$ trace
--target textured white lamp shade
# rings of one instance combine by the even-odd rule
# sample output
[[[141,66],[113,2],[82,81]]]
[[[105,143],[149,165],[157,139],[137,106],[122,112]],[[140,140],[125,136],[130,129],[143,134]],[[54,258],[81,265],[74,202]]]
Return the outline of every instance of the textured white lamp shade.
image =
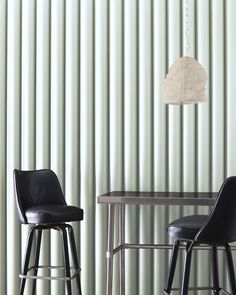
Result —
[[[164,81],[164,98],[166,104],[175,104],[179,105],[183,104],[196,103],[207,101],[207,97],[205,93],[205,84],[207,80],[207,75],[203,67],[198,61],[191,57],[187,56],[180,58],[171,66],[166,78]]]

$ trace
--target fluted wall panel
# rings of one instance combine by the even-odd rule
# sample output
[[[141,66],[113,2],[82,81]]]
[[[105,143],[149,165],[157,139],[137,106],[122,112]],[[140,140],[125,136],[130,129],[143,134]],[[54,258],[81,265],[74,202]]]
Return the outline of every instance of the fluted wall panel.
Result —
[[[96,95],[95,104],[95,162],[96,184],[96,189],[95,196],[109,190],[110,177],[109,173],[110,169],[109,148],[110,147],[109,140],[109,74],[109,25],[108,27],[109,19],[109,12],[108,14],[109,5],[109,1],[98,0],[100,1],[95,1],[95,76],[95,91]],[[95,293],[101,295],[105,294],[105,286],[106,272],[104,272],[106,265],[106,261],[105,257],[107,241],[106,242],[107,214],[105,206],[96,206],[95,232],[96,248],[95,277]]]
[[[84,210],[84,215],[87,222],[84,223],[81,233],[83,241],[81,247],[82,254],[81,257],[82,268],[84,269],[84,274],[82,277],[82,282],[83,288],[87,294],[92,295],[95,293],[95,285],[90,283],[95,281],[95,249],[87,245],[94,245],[95,241],[95,204],[94,200],[95,196],[95,181],[94,177],[95,171],[94,145],[95,141],[94,134],[94,124],[95,116],[94,108],[95,104],[94,93],[94,50],[95,46],[94,41],[94,5],[95,1],[89,0],[90,1],[84,0],[81,3],[80,19],[81,31],[80,48],[81,52],[80,71],[80,93],[81,97],[80,102],[80,147],[81,179],[81,205]]]
[[[50,94],[51,98],[50,105],[51,110],[50,125],[50,166],[57,174],[64,191],[65,189],[65,43],[65,0],[51,0],[51,46],[50,50],[51,58],[51,70],[50,74],[51,90]],[[60,237],[57,232],[53,231],[51,234],[51,250],[50,257],[52,265],[61,265],[63,261],[62,259],[61,242]],[[51,294],[54,295],[58,294],[59,295],[63,294],[63,283],[61,282],[52,281],[51,286]],[[52,274],[57,273],[54,270]]]
[[[13,295],[18,293],[18,275],[23,257],[28,227],[18,225],[13,188],[12,173],[14,168],[27,169],[51,168],[58,174],[67,202],[83,207],[85,219],[80,225],[75,225],[75,233],[82,270],[81,281],[84,295],[105,295],[105,266],[107,207],[96,204],[96,195],[112,190],[199,191],[217,191],[225,177],[236,174],[235,139],[235,93],[234,72],[236,60],[236,45],[234,34],[236,5],[234,0],[189,0],[190,51],[186,51],[185,17],[187,1],[181,0],[0,0],[0,228],[0,294]],[[166,106],[163,102],[162,86],[164,77],[172,63],[182,55],[189,55],[198,59],[206,70],[208,77],[206,90],[210,102],[197,105],[177,106]],[[127,206],[126,215],[126,242],[171,243],[166,234],[166,224],[181,215],[198,213],[207,214],[210,208],[177,207]],[[146,295],[161,294],[166,274],[169,253],[164,250],[150,251],[128,250],[126,256],[126,295]],[[200,250],[194,257],[190,283],[205,286],[211,281],[208,253]],[[56,232],[43,237],[43,247],[40,264],[61,264],[60,239]],[[65,295],[63,283],[39,281],[37,287],[38,294],[53,295]],[[118,262],[116,258],[114,266],[114,295],[119,295]],[[221,280],[228,286],[223,257],[220,256]],[[180,261],[175,281],[176,285],[180,283],[182,267]],[[25,294],[30,295],[30,283],[28,283]],[[115,240],[118,241],[118,229],[115,227]]]
[[[3,267],[0,268],[0,285],[2,290],[6,290],[6,277],[7,279],[6,270],[6,251],[7,247],[6,236],[7,231],[6,226],[7,225],[6,220],[7,215],[6,212],[6,150],[6,111],[7,103],[6,99],[7,89],[7,1],[0,1],[0,58],[0,121],[0,147],[1,145],[0,154],[0,205],[0,235],[1,239],[0,246],[0,262]]]
[[[154,191],[166,191],[168,188],[167,176],[168,170],[168,153],[167,144],[168,134],[167,130],[168,124],[167,117],[168,119],[168,108],[163,103],[162,88],[163,80],[165,77],[168,64],[167,63],[168,51],[167,53],[168,45],[168,34],[166,34],[168,17],[167,12],[168,3],[164,0],[160,1],[156,0],[153,3],[153,68],[153,96],[154,94],[153,108],[153,187]],[[158,294],[163,287],[163,283],[165,279],[167,267],[167,258],[164,251],[154,251],[153,268],[153,274],[154,278],[159,278],[153,280],[153,294]],[[167,208],[164,206],[156,206],[154,209],[154,214],[152,222],[153,224],[153,242],[163,244],[167,243],[167,237],[165,233],[162,229],[166,227],[167,219]]]
[[[178,191],[182,190],[182,179],[183,175],[182,156],[182,140],[183,132],[181,124],[182,119],[183,107],[170,105],[167,111],[168,117],[167,138],[168,142],[167,147],[168,151],[167,160],[167,164],[168,174],[167,181],[168,183],[167,190],[172,191]],[[182,46],[181,42],[182,38],[182,33],[181,26],[182,22],[181,15],[181,0],[169,0],[167,8],[168,25],[167,32],[168,51],[167,60],[167,68],[169,69],[173,62],[178,59],[179,56],[181,56]],[[168,221],[170,222],[180,216],[181,212],[179,207],[170,207],[168,211]],[[174,284],[179,286],[180,280],[180,276],[181,266],[179,262],[176,268],[178,270],[174,279]],[[172,239],[169,239],[169,242],[172,243]]]
[[[140,0],[139,3],[139,87],[139,144],[139,189],[145,191],[151,191],[153,188],[153,131],[152,133],[153,125],[153,78],[152,80],[153,72],[152,61],[153,46],[152,42],[153,38],[152,13],[153,12],[152,1]],[[145,269],[145,271],[139,278],[139,292],[142,294],[146,293],[153,294],[152,281],[152,252],[150,251],[141,250],[139,262],[140,269]],[[141,244],[146,242],[152,243],[152,210],[151,206],[140,206],[140,222],[139,226],[140,234],[139,240]]]
[[[35,73],[36,85],[35,84],[36,92],[35,113],[36,119],[35,128],[35,169],[50,168],[50,101],[51,94],[50,63],[50,32],[51,24],[50,9],[51,5],[49,0],[44,1],[37,1],[36,6],[36,54],[36,69]],[[50,239],[49,234],[44,234],[42,238],[42,244],[41,255],[39,263],[42,265],[48,265],[50,262]],[[46,281],[38,281],[38,290],[39,294],[50,295],[50,284]]]
[[[138,22],[139,18],[138,13],[138,2],[135,0],[124,1],[124,63],[124,141],[124,188],[127,190],[134,190],[138,187],[139,181],[138,169],[139,165],[138,118],[139,102],[138,98],[139,92],[138,85],[139,77],[138,46]],[[129,251],[126,255],[126,294],[138,293],[138,263],[139,257],[137,251]],[[137,206],[127,206],[126,211],[126,241],[132,243],[138,240],[138,210]]]
[[[211,124],[210,119],[211,93],[210,84],[211,86],[210,57],[210,51],[209,49],[211,45],[210,39],[211,33],[210,31],[211,27],[209,20],[210,20],[210,2],[201,0],[196,3],[197,36],[196,34],[196,56],[205,69],[208,74],[208,82],[206,85],[206,93],[209,98],[209,103],[205,104],[201,104],[196,108],[197,115],[196,119],[197,119],[195,128],[197,137],[196,138],[196,188],[199,191],[207,191],[211,190]],[[199,266],[197,270],[197,284],[205,286],[209,283],[210,276],[209,259],[209,254],[205,251],[199,251],[198,258]],[[208,208],[198,208],[196,213],[203,214],[208,214],[209,210]],[[202,268],[206,270],[202,273]]]
[[[65,197],[67,202],[75,206],[80,206],[80,194],[78,193],[80,189],[80,171],[79,150],[78,148],[80,144],[79,131],[79,120],[80,116],[79,103],[79,92],[80,84],[78,83],[80,70],[78,66],[80,58],[79,44],[79,29],[80,17],[79,2],[76,0],[66,1],[65,22],[65,64],[65,101],[64,105],[65,111],[65,181]],[[80,247],[80,237],[78,229],[78,224],[74,224],[75,236],[78,248]],[[76,289],[75,283],[71,286],[74,293]]]
[[[16,0],[7,1],[7,39],[4,41],[7,42],[7,68],[6,73],[7,83],[6,104],[7,102],[6,123],[6,159],[7,163],[5,173],[7,179],[6,182],[7,186],[6,191],[7,196],[4,203],[6,210],[7,217],[6,234],[7,232],[6,239],[7,245],[5,270],[7,275],[7,287],[1,293],[18,294],[18,289],[17,278],[16,276],[20,269],[21,255],[21,244],[20,239],[21,233],[19,223],[17,219],[13,188],[13,169],[20,168],[21,164],[21,91],[22,87],[21,62],[22,12],[22,8],[21,1]],[[11,281],[13,277],[15,281]]]
[[[36,62],[35,49],[36,31],[35,20],[36,4],[34,0],[32,1],[22,1],[22,31],[21,58],[22,62],[21,71],[21,114],[23,114],[21,117],[21,166],[23,170],[31,169],[35,169],[35,92],[35,75],[36,73],[35,68]],[[21,239],[21,252],[23,257],[27,240],[27,235],[29,226],[22,226]],[[26,287],[26,292],[30,289],[32,281]],[[21,261],[23,262],[23,258]]]
[[[196,170],[197,165],[196,160],[196,138],[195,134],[196,126],[196,121],[195,117],[196,113],[196,107],[193,105],[186,105],[183,109],[182,119],[181,123],[182,135],[182,141],[183,143],[181,155],[182,155],[183,166],[182,179],[182,191],[195,191],[196,187]],[[187,2],[184,2],[182,6],[182,16],[183,14],[182,25],[183,29],[182,48],[183,55],[189,55],[196,58],[195,36],[194,31],[195,33],[196,16],[195,1],[191,1],[189,4],[188,12],[189,10],[189,24],[186,24],[184,20],[185,20],[186,8]],[[183,215],[190,215],[195,214],[195,207],[186,206],[183,210]],[[193,286],[196,281],[196,268],[193,268],[192,271],[189,284]],[[187,25],[189,25],[189,37],[186,34]],[[194,252],[193,257],[193,265],[196,261],[196,256]],[[186,43],[189,42],[190,49],[186,48]],[[190,41],[187,41],[188,37]]]

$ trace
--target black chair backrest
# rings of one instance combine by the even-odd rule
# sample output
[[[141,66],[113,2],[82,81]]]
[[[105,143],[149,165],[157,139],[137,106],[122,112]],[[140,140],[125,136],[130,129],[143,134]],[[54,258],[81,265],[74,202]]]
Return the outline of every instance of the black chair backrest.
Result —
[[[27,171],[23,171],[15,169],[13,175],[14,173],[14,184],[16,200],[18,214],[19,218],[22,223],[27,223],[27,219],[25,214],[25,210],[30,207],[42,205],[66,205],[66,203],[61,188],[60,184],[56,175],[52,170],[48,169]]]
[[[226,179],[222,185],[217,198],[216,203],[212,210],[207,223],[203,227],[198,234],[195,239],[197,242],[204,243],[208,243],[212,244],[221,245],[235,241],[236,241],[236,176],[233,176]]]

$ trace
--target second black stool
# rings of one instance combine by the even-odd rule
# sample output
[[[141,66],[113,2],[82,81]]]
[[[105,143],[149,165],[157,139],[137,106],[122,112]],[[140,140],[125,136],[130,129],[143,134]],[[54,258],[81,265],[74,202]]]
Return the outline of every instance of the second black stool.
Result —
[[[172,222],[168,227],[168,234],[175,238],[166,285],[164,290],[164,294],[169,295],[171,292],[180,243],[186,243],[186,253],[184,269],[182,282],[181,295],[187,295],[189,288],[189,279],[192,251],[195,247],[201,244],[205,244],[210,246],[212,250],[212,264],[213,286],[206,289],[213,290],[215,295],[219,295],[221,290],[225,291],[219,284],[219,275],[218,268],[217,249],[219,246],[224,247],[226,258],[230,284],[232,295],[236,295],[236,281],[232,256],[231,250],[229,243],[236,241],[236,175],[225,180],[220,190],[214,207],[212,210],[210,215],[193,215],[180,218]],[[203,288],[195,288],[200,290]]]

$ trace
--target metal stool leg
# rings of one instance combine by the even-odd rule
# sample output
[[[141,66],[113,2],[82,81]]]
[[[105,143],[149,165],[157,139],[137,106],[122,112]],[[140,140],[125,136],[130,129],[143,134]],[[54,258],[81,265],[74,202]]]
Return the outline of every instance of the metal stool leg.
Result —
[[[212,270],[213,286],[213,290],[215,295],[219,295],[220,290],[221,288],[219,286],[219,276],[218,263],[217,246],[213,245],[212,248]]]
[[[236,284],[235,273],[234,268],[232,255],[230,247],[227,243],[225,246],[225,250],[227,259],[227,263],[229,278],[231,289],[232,294],[235,295],[236,293]]]
[[[35,254],[35,258],[34,265],[35,267],[33,275],[36,276],[37,276],[38,270],[39,257],[40,253],[41,240],[42,234],[42,230],[37,230],[36,247]],[[33,282],[32,291],[32,295],[35,295],[36,289],[36,279],[34,279]]]
[[[30,257],[32,248],[32,244],[35,231],[35,229],[36,228],[32,227],[29,232],[28,237],[28,239],[26,249],[25,257],[24,261],[24,265],[22,274],[25,275],[27,275],[27,271],[28,271]],[[22,295],[23,295],[26,281],[26,278],[21,278],[20,286],[20,290],[19,294]]]
[[[173,281],[174,277],[175,270],[178,256],[180,242],[177,240],[176,240],[173,245],[172,253],[170,261],[170,265],[168,273],[166,285],[164,291],[165,294],[170,294]]]
[[[191,264],[192,251],[193,245],[192,243],[188,243],[186,247],[186,254],[184,270],[183,279],[182,284],[181,295],[188,295],[188,290],[189,280]]]
[[[113,259],[114,253],[113,255],[114,237],[114,204],[109,204],[108,207],[108,226],[109,224],[108,231],[108,239],[106,257],[107,262],[106,271],[106,295],[112,295],[113,275]]]
[[[65,276],[66,278],[70,278],[70,265],[68,249],[67,234],[66,229],[64,227],[60,227],[59,229],[61,233],[62,237],[63,253],[64,262],[65,270]],[[66,280],[67,293],[68,295],[72,295],[71,282],[71,280]]]
[[[71,248],[72,255],[74,266],[77,270],[79,267],[78,258],[77,254],[76,245],[75,241],[74,234],[72,226],[69,225],[68,228],[69,235]],[[77,288],[78,290],[78,295],[82,295],[80,279],[80,274],[78,273],[76,277]]]

